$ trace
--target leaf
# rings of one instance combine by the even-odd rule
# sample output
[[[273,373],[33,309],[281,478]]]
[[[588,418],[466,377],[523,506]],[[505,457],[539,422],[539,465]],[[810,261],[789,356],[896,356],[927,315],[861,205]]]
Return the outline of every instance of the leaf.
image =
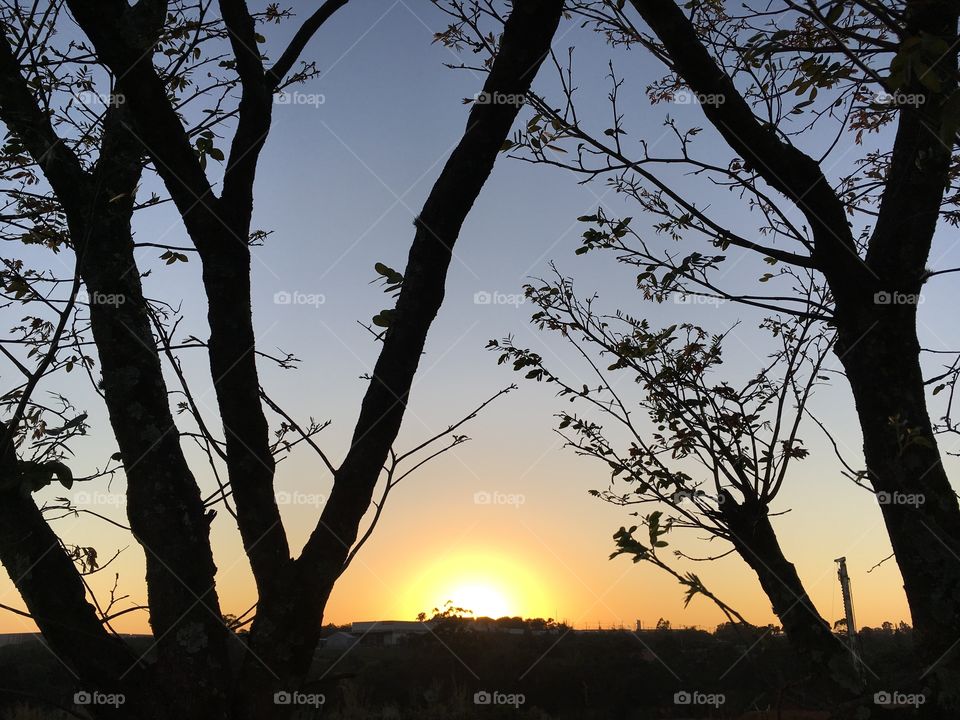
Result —
[[[188,262],[188,258],[185,254],[169,250],[166,250],[160,257],[161,260],[165,260],[165,264],[169,265],[178,262]]]
[[[395,309],[385,309],[372,318],[372,323],[378,327],[388,328],[394,318],[396,313]]]
[[[385,293],[395,293],[401,289],[405,277],[399,272],[381,262],[377,262],[374,266],[375,271],[382,279]]]

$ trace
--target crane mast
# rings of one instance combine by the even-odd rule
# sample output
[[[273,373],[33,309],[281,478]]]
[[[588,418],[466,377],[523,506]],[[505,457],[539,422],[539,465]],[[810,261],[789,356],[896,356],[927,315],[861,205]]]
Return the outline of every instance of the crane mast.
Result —
[[[846,622],[847,643],[853,659],[855,668],[862,679],[864,672],[859,646],[850,579],[847,569],[845,556],[834,560],[838,565],[838,577],[840,582]]]

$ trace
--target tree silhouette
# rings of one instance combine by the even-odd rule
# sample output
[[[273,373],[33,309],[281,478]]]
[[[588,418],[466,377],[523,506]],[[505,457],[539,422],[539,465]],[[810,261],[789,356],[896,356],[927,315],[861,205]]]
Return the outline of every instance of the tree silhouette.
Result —
[[[583,299],[575,293],[572,281],[559,275],[527,288],[527,296],[537,307],[532,319],[538,328],[559,334],[585,363],[587,378],[582,382],[550,370],[540,354],[516,346],[511,338],[488,346],[527,378],[557,385],[558,395],[582,407],[559,412],[558,431],[573,451],[609,466],[610,486],[590,493],[619,507],[651,509],[634,511],[641,524],[620,528],[614,537],[617,547],[611,558],[624,554],[668,572],[686,588],[685,606],[698,594],[711,599],[731,621],[750,624],[734,609],[711,592],[695,572],[680,573],[664,556],[674,529],[692,529],[724,544],[706,559],[715,560],[734,552],[753,570],[807,671],[827,682],[826,692],[858,690],[850,657],[813,604],[793,564],[784,556],[771,521],[772,507],[795,465],[809,455],[800,434],[809,399],[818,384],[823,384],[822,366],[833,340],[819,331],[815,320],[786,317],[767,318],[761,325],[777,347],[762,368],[738,384],[722,377],[724,342],[731,331],[712,336],[697,325],[685,324],[658,329],[624,311],[603,312],[597,295]],[[622,373],[628,376],[640,397],[617,385]],[[676,558],[693,559],[677,549]]]
[[[7,488],[0,498],[0,557],[51,648],[90,690],[126,696],[120,708],[91,706],[91,713],[134,718],[286,718],[293,708],[275,701],[275,693],[295,691],[309,668],[329,594],[363,536],[359,528],[385,466],[396,468],[394,445],[429,328],[443,300],[445,276],[461,225],[484,183],[519,111],[519,104],[478,104],[471,108],[462,139],[446,162],[420,213],[402,283],[362,405],[349,451],[336,466],[312,439],[324,424],[298,425],[261,391],[250,292],[251,249],[265,237],[251,226],[256,165],[269,131],[275,92],[314,73],[311,63],[294,70],[310,39],[347,0],[327,0],[308,17],[272,66],[260,52],[257,24],[286,18],[274,4],[254,15],[242,0],[221,0],[216,17],[210,4],[73,0],[44,8],[5,4],[6,39],[0,46],[0,116],[13,137],[6,165],[26,164],[51,187],[43,198],[14,195],[15,202],[28,203],[28,243],[43,229],[47,246],[72,250],[78,265],[56,329],[45,340],[47,349],[35,370],[17,360],[28,378],[3,441],[3,477],[19,476],[13,448],[23,445],[26,412],[37,384],[58,361],[81,284],[89,298],[89,325],[102,377],[102,388],[127,481],[127,510],[131,530],[145,553],[151,629],[155,637],[156,661],[148,664],[108,629],[88,597],[82,578],[32,497]],[[192,241],[192,248],[164,248],[164,262],[183,262],[192,252],[201,262],[210,338],[185,344],[203,350],[210,362],[223,438],[194,413],[199,443],[226,468],[226,480],[211,499],[229,509],[238,527],[256,584],[258,601],[238,667],[233,667],[227,643],[234,641],[220,608],[208,531],[213,517],[180,445],[180,434],[171,412],[160,359],[170,360],[188,413],[197,407],[181,372],[171,328],[143,294],[130,227],[145,159],[160,177]],[[482,88],[485,93],[524,97],[549,47],[561,13],[560,0],[517,0]],[[310,446],[333,477],[333,490],[301,555],[292,557],[274,493],[275,456],[299,441]],[[110,101],[100,114],[81,112],[73,123],[46,109],[63,101],[62,88],[91,80],[91,65],[110,78]],[[77,22],[90,42],[69,40],[63,50],[48,30],[59,21]],[[182,106],[200,98],[213,109],[204,124],[187,127]],[[25,276],[16,266],[4,277],[7,292],[17,294],[28,278],[36,289],[52,279]],[[235,127],[228,149],[219,149],[210,126],[228,118]],[[271,439],[264,405],[284,418],[281,442]],[[433,451],[438,440],[461,441],[450,427],[416,448]],[[190,73],[198,68],[211,73],[209,86],[195,86]],[[218,196],[210,174],[219,162],[224,163]],[[47,298],[28,287],[21,297]],[[273,358],[288,366],[292,357]]]

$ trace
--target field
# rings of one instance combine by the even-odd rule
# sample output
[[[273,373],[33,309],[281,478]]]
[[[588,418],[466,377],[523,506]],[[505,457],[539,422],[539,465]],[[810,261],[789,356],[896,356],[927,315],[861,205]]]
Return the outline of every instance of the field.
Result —
[[[319,650],[303,694],[324,697],[319,713],[301,712],[301,716],[339,720],[474,719],[528,718],[539,720],[575,720],[682,718],[739,718],[751,711],[771,711],[749,717],[775,717],[778,706],[787,717],[817,718],[817,714],[797,715],[786,711],[831,709],[796,673],[790,649],[783,636],[758,631],[749,635],[728,627],[713,633],[695,630],[568,632],[562,628],[555,633],[519,634],[444,631],[410,638],[394,646],[375,645],[368,639],[352,647]],[[33,644],[0,648],[0,676],[4,677],[3,720],[60,720],[71,716],[54,709],[56,705],[73,710],[71,678],[43,646]],[[870,676],[870,693],[904,687],[913,669],[902,660],[910,654],[910,631],[867,631],[861,634],[866,664],[878,677]],[[881,717],[892,718],[900,714],[883,710]]]

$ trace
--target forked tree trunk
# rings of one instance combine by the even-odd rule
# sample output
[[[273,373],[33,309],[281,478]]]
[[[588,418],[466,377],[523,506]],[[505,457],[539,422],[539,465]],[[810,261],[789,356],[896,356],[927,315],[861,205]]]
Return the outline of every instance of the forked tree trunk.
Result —
[[[336,473],[334,486],[320,522],[293,568],[283,570],[290,583],[275,583],[280,590],[262,598],[250,635],[253,652],[247,657],[234,709],[236,719],[245,720],[284,716],[273,703],[274,692],[295,690],[307,671],[319,638],[326,601],[341,573],[347,553],[356,540],[360,521],[366,512],[389,449],[397,436],[429,328],[443,302],[447,270],[462,226],[488,178],[521,107],[517,99],[524,97],[548,52],[562,13],[562,0],[517,0],[505,24],[498,52],[482,91],[490,98],[508,98],[514,102],[477,103],[471,110],[463,137],[446,162],[415,222],[416,231],[404,272],[404,280],[395,311],[363,403],[349,453]]]

